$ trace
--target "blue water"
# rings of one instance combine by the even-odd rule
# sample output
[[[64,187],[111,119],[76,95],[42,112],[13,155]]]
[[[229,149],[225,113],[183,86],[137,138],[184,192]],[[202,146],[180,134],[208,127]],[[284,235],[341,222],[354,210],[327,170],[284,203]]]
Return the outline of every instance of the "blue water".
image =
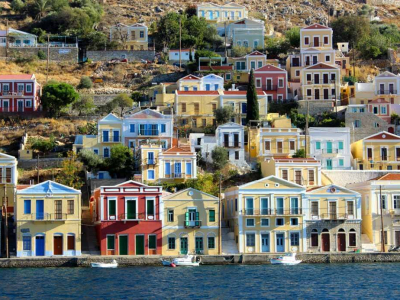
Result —
[[[268,265],[246,266],[237,265],[225,266],[211,266],[166,268],[160,267],[140,267],[108,269],[74,268],[13,269],[0,269],[0,298],[33,298],[37,299],[58,298],[112,299],[123,298],[127,299],[170,298],[190,299],[207,298],[229,299],[236,298],[279,298],[283,299],[310,298],[334,298],[338,299],[347,298],[383,298],[387,299],[400,298],[399,282],[400,268],[400,263],[381,264],[321,264],[317,265],[303,264],[296,266],[276,266]]]

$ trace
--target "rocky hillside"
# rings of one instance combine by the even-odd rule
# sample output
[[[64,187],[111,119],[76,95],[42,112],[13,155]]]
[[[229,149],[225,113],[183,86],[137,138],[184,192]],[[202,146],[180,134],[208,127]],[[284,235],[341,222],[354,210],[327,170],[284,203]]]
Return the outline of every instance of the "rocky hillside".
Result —
[[[250,16],[261,19],[265,19],[267,23],[272,24],[276,31],[284,31],[285,28],[295,25],[302,26],[316,22],[327,23],[329,12],[329,18],[354,13],[361,8],[365,1],[361,0],[235,0],[234,2],[244,5],[248,8]],[[115,24],[116,21],[123,22],[128,24],[136,22],[145,22],[149,24],[154,21],[162,15],[170,11],[175,11],[184,10],[189,3],[195,4],[202,1],[195,1],[191,2],[180,0],[170,0],[166,1],[154,0],[105,0],[105,16],[99,28],[105,30],[109,26]],[[380,6],[375,8],[377,15],[381,20],[393,23],[399,22],[400,8],[392,6]],[[212,2],[222,4],[224,1],[219,0]]]

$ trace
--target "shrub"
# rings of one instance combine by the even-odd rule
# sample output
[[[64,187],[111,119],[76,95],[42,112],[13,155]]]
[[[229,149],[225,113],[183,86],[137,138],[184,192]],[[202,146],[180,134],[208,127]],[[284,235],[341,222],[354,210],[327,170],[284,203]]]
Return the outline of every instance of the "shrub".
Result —
[[[82,76],[80,80],[80,82],[77,88],[80,89],[88,89],[92,88],[93,84],[91,79],[87,76]]]
[[[211,156],[213,160],[213,166],[216,170],[220,170],[221,169],[227,164],[229,156],[228,157],[228,152],[225,148],[218,146],[216,147],[215,147],[211,154]]]
[[[47,57],[44,51],[43,50],[39,50],[37,54],[38,58],[41,60],[45,60]]]

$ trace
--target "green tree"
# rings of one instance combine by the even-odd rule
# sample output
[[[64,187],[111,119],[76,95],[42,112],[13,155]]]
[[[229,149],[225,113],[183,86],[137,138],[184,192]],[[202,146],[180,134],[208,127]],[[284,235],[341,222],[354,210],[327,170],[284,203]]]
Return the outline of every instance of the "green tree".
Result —
[[[122,117],[125,110],[126,109],[132,108],[133,104],[133,101],[127,94],[123,93],[121,94],[120,94],[113,99],[112,102],[114,102],[116,108],[118,107],[120,110],[120,116]]]
[[[384,54],[386,54],[389,46],[390,46],[390,41],[383,35],[377,30],[374,30],[372,34],[368,36],[364,36],[358,43],[357,48],[360,52],[362,57],[365,59],[377,58]]]
[[[218,146],[214,148],[211,154],[211,155],[213,162],[213,166],[216,170],[220,170],[227,164],[229,157],[228,150],[223,147]]]
[[[286,38],[278,37],[266,37],[265,40],[265,47],[268,54],[268,57],[277,58],[282,54],[286,54],[289,50],[290,48],[290,44]]]
[[[212,51],[208,50],[197,50],[195,53],[195,57],[196,63],[197,65],[199,61],[199,57],[206,57],[210,58],[217,57],[221,57],[220,55]]]
[[[79,89],[88,89],[92,88],[93,84],[91,79],[89,78],[91,77],[86,76],[82,76],[80,80],[80,82],[78,86],[76,87]]]
[[[242,57],[252,52],[252,48],[248,47],[240,46],[233,46],[232,48],[232,52],[234,57]]]
[[[25,8],[25,3],[21,0],[13,0],[11,3],[11,9],[16,13],[21,13]]]
[[[40,49],[37,54],[38,58],[41,60],[45,60],[47,57],[44,51]]]
[[[58,116],[61,110],[62,109],[75,102],[79,97],[79,95],[72,86],[66,83],[51,83],[46,85],[45,85],[43,89],[41,101],[44,109],[46,111],[51,115]]]
[[[369,19],[361,16],[348,15],[350,16],[345,16],[337,18],[336,20],[332,22],[331,26],[333,30],[333,38],[334,44],[345,41],[354,46],[357,45],[360,40],[366,36],[370,35],[370,24]]]
[[[102,114],[107,114],[111,113],[117,108],[116,103],[117,102],[111,101],[110,101],[105,104],[101,106],[98,107],[97,110],[99,114],[104,115]]]
[[[185,10],[185,13],[187,16],[189,18],[193,16],[197,16],[197,9],[196,5],[190,4],[192,5],[188,5]]]
[[[255,120],[259,120],[259,108],[257,92],[255,86],[254,73],[253,68],[250,73],[249,80],[246,97],[247,101],[247,107],[246,122],[248,125],[250,121]]]
[[[40,28],[33,28],[31,32],[33,34],[37,36],[37,42],[40,43],[46,43],[47,41],[47,35],[46,31]]]
[[[214,115],[216,119],[217,124],[224,124],[228,122],[234,117],[235,117],[235,113],[232,106],[228,105],[228,106],[221,107],[215,110]]]
[[[45,154],[51,151],[55,148],[56,144],[56,142],[54,136],[50,136],[50,138],[49,139],[30,137],[28,140],[28,144],[30,144],[31,149],[35,151],[40,153]]]
[[[93,172],[95,174],[103,168],[104,168],[104,159],[89,149],[84,149],[79,152],[78,156],[80,161],[84,164],[89,172]]]
[[[132,102],[138,103],[142,97],[141,93],[136,91],[137,92],[133,92],[131,95],[131,99],[134,101]]]
[[[121,144],[117,144],[111,148],[110,158],[107,158],[106,161],[107,170],[109,171],[111,176],[116,177],[130,179],[133,175],[133,170],[134,162],[133,153],[128,147]]]
[[[29,14],[36,20],[40,20],[47,15],[51,8],[50,1],[46,0],[33,0],[33,1],[29,3],[28,10]]]
[[[95,32],[91,32],[86,36],[87,50],[104,50],[105,47],[109,48],[110,46],[107,36],[102,32],[98,31],[93,31]]]
[[[81,95],[79,99],[73,103],[72,107],[76,112],[77,110],[80,117],[82,114],[87,115],[91,114],[94,110],[96,106],[95,106],[93,97],[89,95]]]
[[[292,27],[292,28],[287,31],[286,30],[285,36],[291,47],[296,48],[300,47],[300,28],[298,27]]]
[[[77,155],[73,151],[69,151],[67,155],[69,156],[62,163],[62,168],[60,172],[56,178],[56,181],[67,186],[72,187],[76,189],[80,189],[83,185],[83,181],[80,175],[83,168],[83,164],[78,160]]]
[[[299,149],[293,154],[293,158],[304,158],[306,157],[305,153],[305,149]]]

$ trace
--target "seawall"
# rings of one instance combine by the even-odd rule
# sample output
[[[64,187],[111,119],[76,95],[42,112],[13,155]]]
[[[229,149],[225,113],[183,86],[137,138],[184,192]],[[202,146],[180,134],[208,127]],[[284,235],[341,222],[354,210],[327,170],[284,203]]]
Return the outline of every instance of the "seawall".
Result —
[[[21,268],[44,267],[90,267],[91,262],[111,262],[114,258],[119,264],[119,266],[162,266],[161,259],[171,260],[173,256],[83,256],[81,257],[48,257],[40,258],[36,257],[28,258],[7,258],[0,259],[0,268]],[[369,263],[400,262],[400,253],[335,253],[331,254],[298,254],[297,258],[303,260],[304,263]],[[241,264],[253,265],[260,264],[270,264],[270,258],[280,256],[276,254],[245,254],[243,255],[237,254],[235,255],[229,255],[201,256],[201,263],[204,265],[218,265]]]

